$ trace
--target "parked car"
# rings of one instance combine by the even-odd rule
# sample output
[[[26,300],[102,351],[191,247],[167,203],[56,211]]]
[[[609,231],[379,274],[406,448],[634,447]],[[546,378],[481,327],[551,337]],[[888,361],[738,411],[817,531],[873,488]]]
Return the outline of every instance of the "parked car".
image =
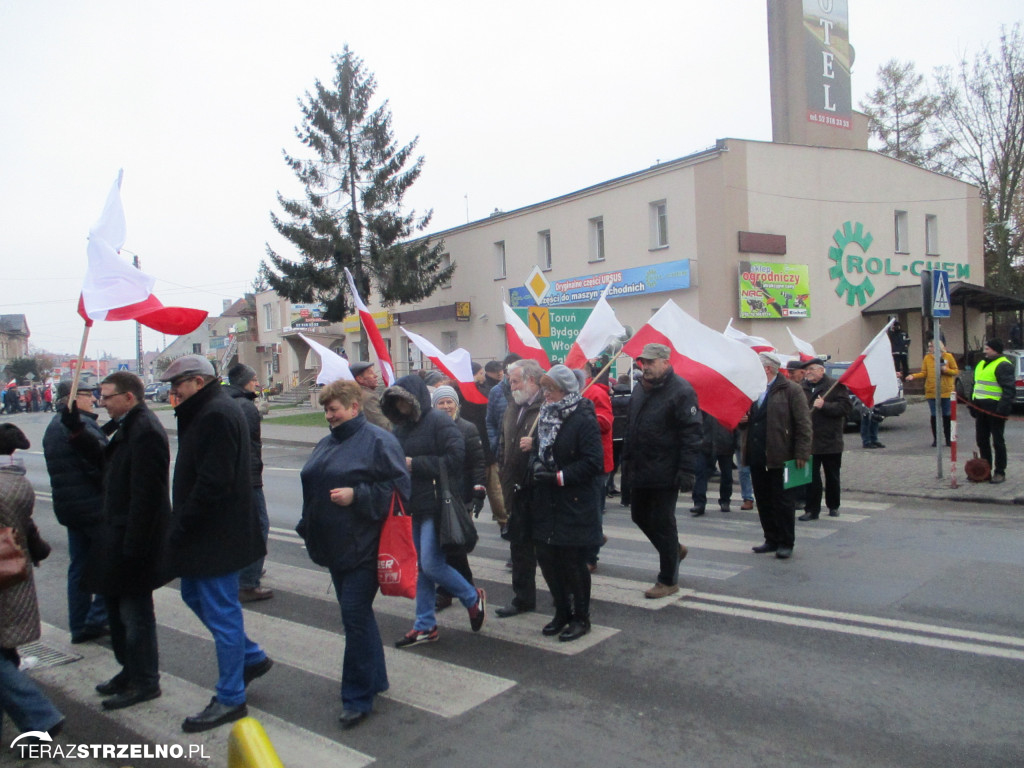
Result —
[[[971,350],[965,357],[961,372],[956,381],[955,386],[956,393],[962,402],[970,400],[974,384],[974,369],[976,365],[984,356],[982,351]],[[1014,403],[1015,407],[1024,407],[1024,350],[1005,350],[1003,355],[1013,364],[1016,388]]]
[[[871,410],[878,421],[887,418],[901,415],[906,411],[907,405],[903,392],[902,382],[899,382],[899,395],[876,404]],[[845,429],[849,431],[859,430],[861,421],[861,415],[865,408],[862,402],[855,395],[849,395],[855,406],[847,418]],[[844,374],[852,362],[838,362],[828,361],[825,365],[826,375],[837,380]]]
[[[156,382],[146,386],[144,395],[145,399],[157,402],[167,402],[169,398],[170,386],[170,382]]]

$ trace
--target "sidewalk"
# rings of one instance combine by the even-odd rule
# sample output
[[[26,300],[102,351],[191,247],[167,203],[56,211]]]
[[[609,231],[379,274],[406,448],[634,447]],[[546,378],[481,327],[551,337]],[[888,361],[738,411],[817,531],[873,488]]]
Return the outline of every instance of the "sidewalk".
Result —
[[[842,472],[842,486],[845,491],[881,494],[889,496],[923,498],[993,504],[1024,504],[1024,417],[1017,415],[1007,423],[1006,433],[1008,464],[1005,484],[970,483],[963,471],[963,464],[974,452],[974,421],[964,408],[960,408],[958,459],[956,477],[959,488],[952,488],[949,449],[943,449],[943,479],[937,479],[936,450],[930,447],[929,409],[925,401],[909,403],[907,412],[898,417],[888,419],[881,424],[879,437],[885,449],[863,449],[858,433],[846,433]],[[274,425],[274,417],[297,413],[311,413],[309,408],[275,410],[261,423],[264,443],[294,446],[313,446],[327,434],[326,422],[322,428]],[[175,428],[173,412],[167,409],[156,411],[164,425],[172,435]]]

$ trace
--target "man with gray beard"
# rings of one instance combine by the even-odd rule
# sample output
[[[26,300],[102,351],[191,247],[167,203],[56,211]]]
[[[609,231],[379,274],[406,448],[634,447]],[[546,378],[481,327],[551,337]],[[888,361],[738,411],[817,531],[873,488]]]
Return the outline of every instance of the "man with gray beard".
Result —
[[[496,609],[495,614],[502,619],[535,610],[536,605],[536,553],[528,528],[525,524],[526,512],[525,505],[529,503],[528,481],[530,450],[529,444],[524,448],[524,442],[532,433],[542,402],[540,382],[544,372],[535,360],[518,360],[510,366],[508,375],[512,398],[504,414],[498,450],[499,475],[508,521],[508,534],[511,551],[513,599],[510,605]]]

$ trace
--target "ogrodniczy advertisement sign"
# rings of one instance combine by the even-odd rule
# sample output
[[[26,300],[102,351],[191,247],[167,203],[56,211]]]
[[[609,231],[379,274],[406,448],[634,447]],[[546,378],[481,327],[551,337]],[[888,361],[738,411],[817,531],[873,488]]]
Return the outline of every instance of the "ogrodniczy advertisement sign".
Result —
[[[674,261],[553,281],[541,302],[540,306],[557,306],[576,303],[595,303],[608,283],[612,284],[607,299],[620,297],[655,293],[690,288],[690,264],[688,259]],[[509,303],[512,307],[536,305],[528,290],[525,286],[509,289]]]

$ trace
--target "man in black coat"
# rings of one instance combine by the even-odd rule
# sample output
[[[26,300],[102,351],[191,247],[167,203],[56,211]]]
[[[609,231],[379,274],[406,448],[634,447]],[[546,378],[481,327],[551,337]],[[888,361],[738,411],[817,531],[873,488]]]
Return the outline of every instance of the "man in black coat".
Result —
[[[69,560],[67,582],[68,616],[72,644],[86,642],[108,634],[106,606],[101,595],[80,591],[80,583],[92,543],[100,533],[103,516],[103,479],[101,467],[85,459],[70,443],[71,432],[62,423],[62,414],[67,412],[71,381],[62,381],[58,386],[58,400],[56,412],[43,436],[43,451],[51,484],[53,509],[58,522],[67,528]],[[95,399],[92,389],[79,389],[76,394],[76,403],[84,427],[102,447],[107,445],[107,439],[97,423],[97,415],[93,410]]]
[[[167,435],[155,415],[146,408],[143,383],[135,374],[120,370],[107,376],[100,384],[100,400],[111,419],[102,427],[110,442],[100,441],[86,429],[76,402],[60,415],[69,432],[72,446],[104,471],[103,526],[90,551],[81,588],[104,595],[109,617],[112,647],[122,670],[111,679],[95,687],[105,697],[103,708],[109,710],[124,708],[160,696],[156,624],[152,592],[166,581],[160,568],[164,537],[171,513],[168,489],[169,451]]]
[[[692,386],[672,371],[669,347],[661,344],[646,344],[637,360],[643,371],[640,385],[634,388],[630,402],[623,457],[624,477],[630,489],[631,518],[656,548],[660,557],[660,568],[656,584],[645,592],[646,598],[657,599],[678,593],[678,567],[688,550],[679,543],[675,512],[679,492],[689,493],[694,489],[696,467],[703,437],[702,421],[697,396]]]
[[[223,388],[240,406],[245,417],[250,441],[251,476],[253,506],[259,520],[262,542],[267,547],[269,531],[269,518],[263,489],[261,423],[262,417],[255,403],[258,382],[255,370],[240,362],[228,370],[228,384]],[[239,598],[242,603],[273,599],[273,591],[260,585],[264,562],[263,556],[239,571]]]
[[[818,520],[820,514],[823,487],[821,474],[824,469],[824,494],[829,515],[835,517],[839,515],[841,489],[840,480],[842,453],[844,448],[843,433],[846,421],[853,407],[849,391],[844,385],[827,376],[821,359],[815,358],[803,364],[804,377],[803,386],[810,409],[812,426],[812,474],[806,497],[805,513],[798,518],[802,521]]]
[[[247,716],[245,689],[248,683],[267,672],[273,664],[261,648],[246,636],[238,590],[239,570],[266,554],[252,500],[250,444],[247,424],[239,406],[223,389],[210,362],[199,354],[180,357],[169,366],[161,380],[171,382],[171,395],[177,399],[178,450],[172,486],[173,508],[168,558],[172,575],[181,577],[181,597],[213,635],[220,672],[215,696],[203,711],[184,720],[182,727],[185,732],[204,731]]]

